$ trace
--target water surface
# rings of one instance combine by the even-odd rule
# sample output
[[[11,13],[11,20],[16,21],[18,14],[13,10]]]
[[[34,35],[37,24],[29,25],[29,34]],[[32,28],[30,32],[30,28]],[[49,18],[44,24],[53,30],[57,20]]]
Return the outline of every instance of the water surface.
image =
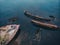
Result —
[[[24,10],[27,10],[36,15],[42,16],[46,18],[49,18],[50,15],[52,15],[55,16],[57,19],[56,21],[52,21],[52,23],[57,25],[60,26],[60,22],[59,19],[60,19],[59,11],[60,12],[59,0],[0,0],[0,26],[7,25],[8,24],[8,19],[15,16],[17,16],[19,19],[17,22],[14,23],[19,24],[21,25],[21,30],[22,30],[22,32],[21,33],[20,36],[23,35],[22,37],[24,37],[24,35],[26,33],[26,35],[28,34],[28,37],[26,37],[24,41],[20,41],[20,45],[60,45],[60,31],[50,31],[50,30],[46,30],[46,29],[44,29],[41,31],[41,39],[40,42],[33,41],[33,39],[32,39],[35,32],[36,32],[37,29],[39,29],[38,27],[36,27],[34,25],[32,25],[32,23],[30,22],[32,19],[29,18],[24,15]],[[21,36],[19,40],[21,40]],[[22,33],[22,32],[25,32],[25,33]],[[28,40],[27,38],[29,38]],[[30,38],[29,37],[30,37]],[[26,39],[27,39],[27,40]]]

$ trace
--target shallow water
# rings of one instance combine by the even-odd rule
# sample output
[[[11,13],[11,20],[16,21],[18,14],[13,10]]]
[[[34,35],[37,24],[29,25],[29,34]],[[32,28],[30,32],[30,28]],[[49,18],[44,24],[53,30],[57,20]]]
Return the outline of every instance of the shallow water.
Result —
[[[3,25],[9,24],[8,20],[9,18],[16,16],[19,18],[19,20],[17,20],[17,22],[14,23],[19,24],[21,25],[21,30],[23,31],[21,32],[20,36],[23,35],[22,37],[24,37],[24,35],[23,34],[25,34],[26,33],[27,36],[26,37],[24,41],[20,41],[20,45],[60,45],[59,41],[60,42],[60,31],[50,31],[50,30],[42,29],[42,31],[41,31],[41,39],[40,42],[37,42],[37,41],[33,41],[33,35],[36,35],[34,34],[36,32],[37,29],[40,29],[39,28],[34,26],[34,25],[33,26],[31,22],[32,19],[29,18],[24,15],[24,10],[27,10],[36,15],[42,16],[46,18],[49,18],[50,15],[52,15],[56,17],[56,20],[55,21],[52,21],[52,23],[57,25],[60,26],[60,21],[59,20],[60,19],[59,11],[60,11],[59,7],[60,8],[60,6],[59,6],[59,0],[0,0],[0,26],[3,26]],[[25,33],[22,33],[22,32],[25,32]],[[27,39],[28,37],[29,39]],[[19,40],[21,40],[20,38]],[[21,37],[20,37],[21,38]],[[29,37],[30,37],[30,38]]]

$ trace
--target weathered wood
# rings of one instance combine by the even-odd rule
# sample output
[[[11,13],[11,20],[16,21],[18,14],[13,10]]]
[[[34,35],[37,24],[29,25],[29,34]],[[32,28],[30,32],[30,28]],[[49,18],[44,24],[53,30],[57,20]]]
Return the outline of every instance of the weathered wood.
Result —
[[[33,20],[32,19],[32,23],[37,26],[45,29],[57,30],[60,30],[60,27],[56,25],[45,23],[39,21]]]
[[[5,41],[3,45],[6,45],[8,44],[14,40],[14,38],[16,38],[16,34],[18,33],[20,25],[12,24],[12,25],[8,25],[5,28],[8,28],[6,30],[3,30],[4,28],[3,26],[0,31],[2,31],[2,32],[0,32],[0,33],[6,34],[8,37],[7,37],[7,40],[5,40],[5,36],[4,39]],[[3,35],[1,34],[0,36]],[[3,32],[3,31],[5,31]],[[8,34],[8,35],[7,34]],[[3,36],[4,36],[4,35]],[[3,40],[2,40],[3,41]]]
[[[51,19],[38,16],[34,16],[36,15],[29,13],[31,12],[25,11],[24,12],[24,13],[26,16],[36,20],[42,21],[40,20],[45,21],[51,21]]]

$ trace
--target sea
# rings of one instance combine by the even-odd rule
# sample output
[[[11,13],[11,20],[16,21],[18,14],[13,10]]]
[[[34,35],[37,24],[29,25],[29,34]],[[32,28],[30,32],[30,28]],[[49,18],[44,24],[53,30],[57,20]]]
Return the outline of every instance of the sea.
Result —
[[[10,23],[8,19],[12,18],[13,17],[18,17],[18,21],[17,19],[16,22],[12,22],[12,24],[19,24],[20,25],[21,33],[20,31],[18,42],[20,43],[17,45],[60,45],[60,31],[56,31],[58,30],[54,31],[41,28],[41,31],[39,31],[39,35],[37,38],[35,32],[38,30],[40,30],[40,27],[38,27],[34,26],[31,22],[32,19],[24,15],[24,10],[26,10],[33,14],[37,16],[41,16],[45,18],[51,18],[49,16],[51,15],[55,17],[56,19],[51,21],[51,22],[49,23],[54,24],[58,26],[60,26],[60,7],[59,2],[60,4],[59,0],[0,0],[0,26],[2,26],[6,25]],[[39,39],[35,39],[38,38],[39,37]]]

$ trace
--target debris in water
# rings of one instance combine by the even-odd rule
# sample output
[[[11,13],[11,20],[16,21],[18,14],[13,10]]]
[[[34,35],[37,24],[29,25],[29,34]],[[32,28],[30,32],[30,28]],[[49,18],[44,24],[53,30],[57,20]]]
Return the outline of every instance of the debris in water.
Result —
[[[51,24],[42,22],[40,21],[32,20],[32,23],[36,26],[44,29],[55,30],[60,30],[60,27],[56,25]]]
[[[29,12],[24,10],[24,14],[28,17],[29,17],[35,20],[42,21],[51,21],[51,19],[42,17],[40,16],[36,16],[33,14]]]
[[[36,41],[40,41],[41,37],[41,30],[39,28],[35,33],[35,35],[33,39],[34,40]]]
[[[55,16],[50,15],[49,17],[53,20],[57,19],[56,18]]]
[[[18,19],[18,17],[13,17],[8,19],[10,23],[11,22],[16,22]]]
[[[48,17],[52,18],[56,18],[54,16],[51,15]]]
[[[41,32],[40,32],[36,34],[35,33],[35,38],[32,40],[39,41],[40,41],[41,37]]]

